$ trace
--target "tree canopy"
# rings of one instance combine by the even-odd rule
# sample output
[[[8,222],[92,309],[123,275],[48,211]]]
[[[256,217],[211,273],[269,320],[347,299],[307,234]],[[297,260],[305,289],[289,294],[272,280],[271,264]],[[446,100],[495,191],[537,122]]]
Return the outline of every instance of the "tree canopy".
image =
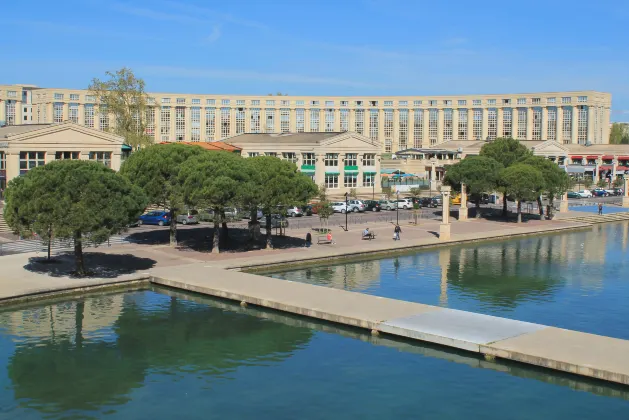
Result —
[[[141,188],[147,196],[149,204],[170,209],[171,220],[170,231],[170,240],[171,246],[177,246],[176,225],[176,216],[183,207],[184,201],[182,186],[183,179],[179,175],[188,158],[204,152],[201,147],[173,143],[154,145],[133,153],[123,164],[119,172],[131,182]]]
[[[113,115],[114,121],[110,129],[114,133],[124,137],[126,144],[136,149],[152,143],[154,139],[146,134],[146,129],[149,118],[155,118],[149,115],[151,108],[149,104],[149,98],[145,90],[145,83],[141,78],[136,78],[132,70],[127,68],[123,68],[115,72],[106,72],[107,80],[101,80],[95,77],[87,88],[91,94],[95,96],[97,104],[101,107],[101,111]]]
[[[4,216],[8,225],[17,233],[29,236],[35,233],[41,236],[72,239],[74,243],[77,276],[85,274],[82,251],[82,242],[87,239],[91,242],[97,244],[105,242],[110,236],[123,230],[140,215],[146,205],[146,199],[141,190],[110,169],[99,163],[81,160],[60,160],[32,169],[23,176],[10,180],[6,193],[6,203],[4,209]]]
[[[443,182],[459,190],[461,184],[464,183],[469,191],[476,199],[477,217],[479,217],[480,198],[483,193],[489,193],[493,191],[498,187],[500,179],[500,172],[503,168],[501,164],[494,159],[484,156],[470,156],[457,163],[448,167],[444,181]]]
[[[629,144],[629,125],[625,123],[613,123],[610,132],[609,144]]]
[[[534,200],[539,195],[539,191],[542,190],[545,184],[542,172],[534,166],[522,163],[517,163],[506,168],[501,171],[501,178],[505,186],[507,193],[513,196],[517,203],[518,223],[521,222],[521,202],[525,200]]]
[[[532,152],[529,150],[517,140],[512,138],[498,138],[483,145],[480,151],[480,156],[492,158],[501,164],[506,168],[527,157],[532,156]]]
[[[541,172],[543,179],[543,185],[539,191],[537,197],[540,214],[541,215],[543,211],[540,196],[542,192],[546,192],[548,195],[550,204],[548,210],[550,213],[555,198],[564,194],[570,187],[570,179],[566,172],[555,163],[541,156],[530,156],[520,161],[522,163],[533,166]]]
[[[243,159],[229,152],[205,152],[190,157],[182,168],[179,177],[185,203],[190,206],[199,208],[204,207],[214,209],[214,235],[212,252],[219,253],[219,224],[226,207],[235,206],[240,184],[246,181],[246,174],[242,171]]]

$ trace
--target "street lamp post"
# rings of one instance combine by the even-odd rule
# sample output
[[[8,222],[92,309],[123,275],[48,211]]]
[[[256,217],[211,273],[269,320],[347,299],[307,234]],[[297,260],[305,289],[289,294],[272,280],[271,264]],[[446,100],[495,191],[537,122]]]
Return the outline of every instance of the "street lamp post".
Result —
[[[372,175],[372,181],[371,179],[372,187],[372,200],[375,200],[375,175]]]
[[[348,192],[345,192],[345,205],[346,203],[345,212],[345,220],[346,218],[345,225],[345,231],[348,231],[348,210],[349,212],[348,205]]]
[[[399,225],[399,189],[396,189],[396,199],[397,197],[396,206],[396,225]]]

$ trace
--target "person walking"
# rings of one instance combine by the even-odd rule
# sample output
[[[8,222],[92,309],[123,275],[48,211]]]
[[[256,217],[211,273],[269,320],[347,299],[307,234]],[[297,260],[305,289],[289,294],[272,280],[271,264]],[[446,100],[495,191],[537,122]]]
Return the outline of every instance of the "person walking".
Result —
[[[600,203],[598,205],[598,215],[602,215],[603,213],[603,205],[604,204]]]
[[[394,229],[394,240],[400,240],[401,227],[398,225],[396,225]]]
[[[312,242],[312,236],[310,232],[309,231],[306,235],[305,242],[306,240],[305,246],[309,248],[311,246]]]

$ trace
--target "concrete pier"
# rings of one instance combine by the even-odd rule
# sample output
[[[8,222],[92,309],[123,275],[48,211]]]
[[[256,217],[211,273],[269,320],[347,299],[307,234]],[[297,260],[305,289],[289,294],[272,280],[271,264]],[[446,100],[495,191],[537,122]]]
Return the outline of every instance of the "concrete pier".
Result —
[[[626,359],[629,352],[629,341],[556,328],[542,325],[368,295],[360,293],[271,278],[229,270],[223,270],[201,264],[187,266],[171,267],[152,270],[151,283],[222,298],[309,317],[456,348],[500,358],[507,359],[618,383],[629,385],[629,364]]]

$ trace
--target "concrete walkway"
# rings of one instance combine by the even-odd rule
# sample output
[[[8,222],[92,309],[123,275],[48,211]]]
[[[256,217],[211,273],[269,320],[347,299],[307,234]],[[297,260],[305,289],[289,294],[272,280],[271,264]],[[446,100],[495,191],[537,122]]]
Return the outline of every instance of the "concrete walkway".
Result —
[[[547,326],[374,296],[302,283],[275,279],[241,272],[221,270],[202,264],[156,269],[152,271],[151,282],[161,285],[255,305],[332,322],[359,327],[403,337],[481,353],[491,357],[498,357],[614,382],[629,385],[629,364],[626,359],[629,352],[629,341],[566,330]]]

